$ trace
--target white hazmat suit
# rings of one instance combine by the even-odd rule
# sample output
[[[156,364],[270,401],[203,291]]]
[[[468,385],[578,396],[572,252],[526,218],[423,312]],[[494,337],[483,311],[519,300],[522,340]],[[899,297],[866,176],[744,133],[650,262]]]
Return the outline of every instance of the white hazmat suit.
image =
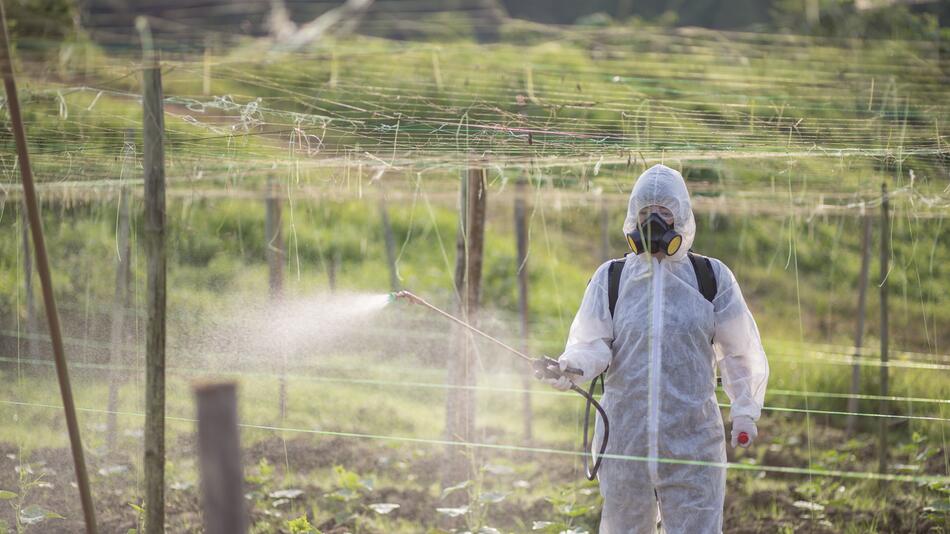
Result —
[[[611,431],[607,453],[648,459],[644,461],[605,458],[599,473],[600,486],[604,501],[600,533],[650,533],[656,530],[658,500],[664,531],[673,534],[721,533],[726,470],[719,465],[676,464],[675,459],[723,464],[726,460],[723,421],[717,402],[715,369],[718,364],[724,389],[732,403],[730,413],[734,428],[748,428],[752,437],[763,405],[769,369],[757,328],[732,272],[719,260],[711,259],[718,289],[712,304],[700,293],[696,276],[687,255],[695,236],[696,227],[686,183],[678,171],[658,164],[640,175],[631,194],[624,230],[627,234],[635,228],[641,208],[660,205],[672,211],[674,229],[683,237],[683,244],[675,254],[659,261],[648,253],[627,256],[622,272],[614,317],[610,314],[608,302],[608,261],[594,273],[573,323],[560,364],[582,369],[584,382],[607,370],[602,404],[608,413]],[[599,419],[593,450],[599,450],[602,429]]]

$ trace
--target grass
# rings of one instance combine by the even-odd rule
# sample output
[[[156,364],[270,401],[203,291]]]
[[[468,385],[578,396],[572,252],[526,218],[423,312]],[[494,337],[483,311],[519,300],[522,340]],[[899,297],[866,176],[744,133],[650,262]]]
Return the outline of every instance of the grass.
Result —
[[[827,361],[848,356],[853,333],[860,240],[857,221],[845,219],[796,223],[792,243],[799,262],[792,262],[789,240],[775,238],[789,232],[789,221],[778,218],[699,215],[698,250],[724,259],[732,266],[757,319],[773,363],[771,389],[847,393],[851,366]],[[259,296],[267,276],[263,258],[263,208],[255,201],[233,199],[171,204],[170,281],[171,336],[185,341],[194,328],[213,328],[226,303]],[[285,234],[290,242],[286,282],[289,295],[306,294],[326,289],[329,261],[338,261],[337,283],[340,287],[387,292],[388,278],[376,209],[367,212],[365,203],[299,201],[296,205],[295,241],[285,213]],[[67,335],[83,361],[104,363],[103,354],[83,345],[106,337],[114,276],[107,264],[113,253],[114,207],[98,205],[69,209],[47,219],[46,232],[57,275],[55,280]],[[585,282],[599,261],[600,245],[581,236],[598,235],[600,230],[589,208],[570,208],[533,214],[529,264],[532,352],[558,355]],[[950,319],[940,297],[947,250],[933,246],[933,260],[916,252],[942,233],[939,221],[899,219],[894,228],[894,266],[888,280],[891,287],[892,348],[919,350],[923,355],[891,355],[896,360],[940,364],[947,333],[936,327]],[[455,219],[451,210],[435,204],[431,213],[419,201],[415,209],[393,203],[389,208],[400,257],[402,285],[449,307]],[[514,342],[516,338],[517,287],[512,279],[516,261],[508,210],[490,201],[483,298],[490,307],[484,327]],[[0,278],[7,289],[0,294],[1,305],[20,311],[3,327],[9,331],[24,330],[26,306],[22,285],[17,218],[11,215],[0,219]],[[891,395],[945,399],[950,392],[940,373],[925,369],[895,368],[891,372]],[[876,359],[878,303],[876,286],[869,287],[866,345],[868,358]],[[135,253],[134,310],[141,310],[144,296],[144,258]],[[938,406],[892,403],[895,412],[943,416]],[[844,410],[845,399],[808,398],[810,409]],[[863,393],[877,393],[878,368],[868,365],[862,372]],[[811,355],[809,345],[820,343],[839,345],[843,355]],[[941,423],[911,425],[935,438],[942,432]],[[803,397],[775,399],[782,406],[805,408]],[[860,412],[878,411],[875,400],[861,401]],[[138,314],[133,327],[141,334],[145,318]],[[489,366],[506,359],[488,352]],[[447,251],[448,266],[440,251],[439,237]],[[610,217],[619,226],[618,210]],[[616,239],[611,250],[623,250]],[[433,360],[440,369],[444,357]],[[843,425],[841,416],[830,422]]]

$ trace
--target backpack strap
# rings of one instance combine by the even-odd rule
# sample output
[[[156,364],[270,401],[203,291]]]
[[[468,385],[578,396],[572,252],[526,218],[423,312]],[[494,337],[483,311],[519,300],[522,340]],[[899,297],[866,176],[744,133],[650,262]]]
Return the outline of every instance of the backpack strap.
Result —
[[[706,300],[712,303],[718,291],[717,281],[711,261],[708,257],[696,254],[691,251],[687,253],[697,279],[699,290]]]
[[[711,261],[708,257],[694,253],[690,251],[687,255],[693,268],[698,284],[700,292],[706,300],[712,303],[718,291],[718,284]],[[614,313],[619,296],[619,289],[621,276],[626,257],[611,262],[608,268],[608,296],[609,310],[612,317]]]
[[[611,317],[613,317],[616,305],[619,295],[619,289],[621,276],[626,257],[611,262],[608,268],[608,300]]]

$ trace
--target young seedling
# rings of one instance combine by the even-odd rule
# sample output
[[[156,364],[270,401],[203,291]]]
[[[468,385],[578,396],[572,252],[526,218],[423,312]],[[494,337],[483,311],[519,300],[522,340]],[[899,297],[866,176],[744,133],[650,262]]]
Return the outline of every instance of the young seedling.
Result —
[[[19,493],[7,490],[0,490],[0,500],[8,501],[13,510],[16,530],[18,534],[24,532],[26,527],[38,524],[48,519],[65,519],[60,514],[46,509],[38,505],[27,504],[29,495],[32,489],[39,487],[43,484],[42,479],[43,475],[42,471],[34,477],[34,472],[30,464],[20,464],[16,470],[19,484]],[[7,527],[1,524],[4,533]]]

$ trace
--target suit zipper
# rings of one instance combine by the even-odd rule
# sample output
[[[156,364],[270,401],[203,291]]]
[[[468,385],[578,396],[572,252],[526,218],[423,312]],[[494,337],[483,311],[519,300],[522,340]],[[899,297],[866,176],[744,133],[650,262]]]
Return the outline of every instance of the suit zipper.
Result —
[[[662,305],[663,268],[660,262],[656,262],[654,266],[656,274],[653,285],[652,322],[652,338],[649,357],[648,436],[649,459],[648,463],[649,473],[652,481],[655,485],[658,479],[657,470],[658,446],[658,420],[660,409],[660,402],[659,387],[660,383],[661,355],[660,347],[663,336]]]

